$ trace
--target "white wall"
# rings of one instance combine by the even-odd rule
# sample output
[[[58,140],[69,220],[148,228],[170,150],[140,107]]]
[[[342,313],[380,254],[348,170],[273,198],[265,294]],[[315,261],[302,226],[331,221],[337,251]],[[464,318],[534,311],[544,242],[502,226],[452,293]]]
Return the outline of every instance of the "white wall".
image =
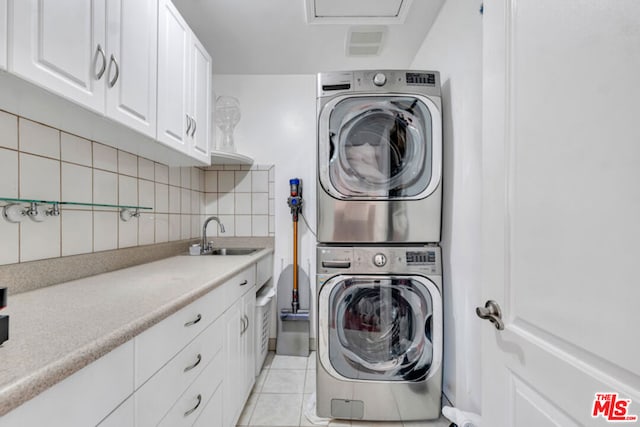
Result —
[[[274,261],[274,282],[277,283],[281,269],[292,263],[292,224],[290,212],[286,202],[289,192],[289,179],[296,177],[303,179],[303,196],[305,200],[303,211],[311,226],[315,228],[315,175],[316,165],[315,96],[315,75],[214,75],[214,87],[217,96],[225,95],[237,97],[240,102],[241,119],[234,132],[234,140],[238,152],[253,157],[258,163],[275,165],[275,225],[276,235]],[[311,295],[315,294],[315,239],[300,219],[299,230],[299,263],[311,279]],[[316,326],[312,323],[312,337]],[[271,337],[275,336],[273,327]]]
[[[479,276],[480,223],[481,157],[482,17],[479,12],[480,1],[447,0],[412,64],[413,69],[440,70],[443,93],[444,172],[442,248],[444,267],[445,341],[444,370],[444,392],[453,403],[461,409],[480,412],[480,322],[476,320],[474,309],[480,302]]]

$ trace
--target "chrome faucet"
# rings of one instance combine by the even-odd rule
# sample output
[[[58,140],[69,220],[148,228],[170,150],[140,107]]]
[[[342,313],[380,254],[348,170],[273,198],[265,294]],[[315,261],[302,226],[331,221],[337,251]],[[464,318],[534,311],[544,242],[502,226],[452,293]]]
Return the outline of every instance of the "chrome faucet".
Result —
[[[219,227],[221,233],[225,233],[225,229],[223,224],[222,224],[217,216],[209,216],[205,221],[202,229],[202,233],[200,251],[201,255],[207,254],[211,252],[213,248],[211,242],[207,243],[206,240],[206,232],[208,224],[212,221],[216,221],[218,223]]]

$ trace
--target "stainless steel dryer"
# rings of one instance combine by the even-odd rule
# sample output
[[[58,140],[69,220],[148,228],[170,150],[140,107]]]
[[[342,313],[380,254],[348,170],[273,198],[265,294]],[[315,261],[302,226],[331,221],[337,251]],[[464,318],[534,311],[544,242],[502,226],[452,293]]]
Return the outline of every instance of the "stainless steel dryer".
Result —
[[[438,418],[441,410],[443,331],[443,321],[441,291],[442,281],[440,248],[435,246],[383,247],[345,247],[320,245],[317,249],[318,328],[317,371],[317,414],[322,417],[369,420],[424,420]]]
[[[317,75],[318,144],[318,242],[341,243],[439,242],[441,225],[441,172],[442,158],[441,99],[439,73],[432,71],[383,70],[323,73]]]

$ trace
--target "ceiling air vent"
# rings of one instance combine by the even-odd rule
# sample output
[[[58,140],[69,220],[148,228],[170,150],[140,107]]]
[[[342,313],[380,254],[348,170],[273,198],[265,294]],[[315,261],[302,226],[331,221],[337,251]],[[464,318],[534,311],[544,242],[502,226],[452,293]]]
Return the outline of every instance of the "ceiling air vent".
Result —
[[[387,28],[383,26],[378,26],[376,27],[351,27],[347,35],[346,46],[346,52],[347,56],[374,56],[380,54],[385,39]]]

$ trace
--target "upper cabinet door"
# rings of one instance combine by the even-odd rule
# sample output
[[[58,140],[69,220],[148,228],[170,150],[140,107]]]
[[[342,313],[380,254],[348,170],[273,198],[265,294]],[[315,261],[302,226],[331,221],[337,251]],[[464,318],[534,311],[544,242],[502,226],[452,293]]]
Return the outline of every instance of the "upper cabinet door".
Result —
[[[105,74],[107,89],[106,115],[142,133],[154,138],[156,134],[157,33],[158,20],[157,15],[157,0],[138,0],[134,1],[110,0],[107,4],[107,68]]]
[[[7,27],[7,0],[0,0],[0,69],[7,70]]]
[[[61,0],[55,1],[21,0],[12,2],[13,13],[12,20],[12,50],[11,71],[22,77],[100,113],[104,112],[104,86],[107,63],[105,40],[105,0]]]
[[[211,99],[212,61],[210,56],[195,36],[192,39],[191,63],[192,71],[191,76],[192,80],[191,105],[191,114],[194,121],[194,128],[191,132],[192,138],[190,155],[208,164],[211,162],[210,151],[211,127]]]
[[[191,131],[193,124],[188,114],[189,75],[191,34],[191,30],[170,0],[159,0],[158,49],[158,116],[157,139],[171,147],[185,153],[189,153],[188,135]]]

